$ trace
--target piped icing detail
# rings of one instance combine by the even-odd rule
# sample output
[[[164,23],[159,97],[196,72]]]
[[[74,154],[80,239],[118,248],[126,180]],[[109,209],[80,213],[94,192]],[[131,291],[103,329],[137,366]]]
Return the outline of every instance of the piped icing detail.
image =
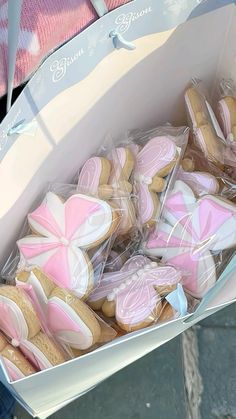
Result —
[[[25,265],[34,265],[38,266],[59,286],[73,290],[79,297],[83,297],[93,287],[93,267],[86,251],[98,244],[103,242],[111,234],[113,221],[113,214],[110,205],[104,201],[81,194],[72,195],[64,204],[58,196],[51,192],[48,192],[42,204],[33,212],[28,215],[28,221],[31,229],[39,235],[24,237],[17,242],[21,257]]]

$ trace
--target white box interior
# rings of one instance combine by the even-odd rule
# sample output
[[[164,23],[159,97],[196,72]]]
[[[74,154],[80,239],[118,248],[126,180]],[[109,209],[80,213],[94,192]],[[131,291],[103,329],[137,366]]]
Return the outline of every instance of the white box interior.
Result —
[[[191,20],[170,31],[145,37],[135,41],[136,51],[115,50],[103,60],[87,78],[77,85],[64,91],[36,115],[38,126],[36,135],[32,137],[26,134],[21,134],[0,164],[0,185],[2,200],[0,211],[0,223],[1,247],[0,264],[4,263],[11,250],[26,214],[39,198],[49,181],[70,181],[71,176],[102,142],[107,134],[112,134],[116,138],[128,129],[155,126],[168,121],[174,124],[186,124],[183,95],[184,91],[193,76],[203,80],[213,98],[216,85],[222,77],[236,79],[235,41],[236,35],[236,14],[234,5],[229,5],[197,18]],[[7,386],[18,393],[20,400],[28,405],[32,412],[52,412],[58,406],[64,404],[121,368],[180,333],[190,325],[183,325],[182,321],[176,321],[163,326],[153,327],[118,340],[95,352],[50,370],[42,372],[13,384],[8,383],[2,370],[0,377]]]

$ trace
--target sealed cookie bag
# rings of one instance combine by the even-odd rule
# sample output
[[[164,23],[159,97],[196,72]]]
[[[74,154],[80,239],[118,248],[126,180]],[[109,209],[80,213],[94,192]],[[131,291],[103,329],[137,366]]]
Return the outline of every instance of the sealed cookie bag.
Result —
[[[224,134],[225,138],[232,142],[236,141],[236,88],[231,80],[222,80],[220,84],[220,98],[217,104],[217,116],[222,130]]]
[[[67,355],[61,346],[57,344],[50,334],[46,333],[39,318],[38,314],[30,298],[24,290],[15,286],[9,285],[2,285],[0,288],[0,355],[3,359],[9,373],[10,379],[15,380],[19,379],[38,371],[43,370],[60,364],[69,359],[68,354]]]
[[[215,114],[211,105],[202,92],[200,82],[194,82],[192,86],[186,90],[185,99],[186,107],[196,146],[202,151],[208,161],[213,164],[231,178],[235,180],[236,176],[235,168],[236,164],[236,153],[233,140],[234,134],[230,132],[233,131],[234,123],[232,118],[234,113],[234,96],[224,96],[217,104],[216,114]],[[221,91],[229,92],[229,88],[227,82],[221,82]],[[233,86],[230,93],[233,94]],[[226,120],[228,124],[226,127]]]
[[[15,267],[17,272],[37,266],[41,269],[44,274],[49,276],[57,286],[69,290],[81,299],[85,299],[94,288],[99,281],[102,273],[112,237],[115,233],[120,223],[121,213],[119,209],[112,206],[106,201],[89,195],[78,193],[73,185],[51,185],[42,202],[28,214],[27,219],[28,228],[26,234],[17,241],[17,262]],[[3,276],[7,277],[8,270],[13,270],[14,260],[10,260],[4,270]]]
[[[140,236],[140,227],[136,215],[135,208],[132,178],[135,162],[135,156],[128,144],[120,144],[116,146],[112,145],[103,145],[102,149],[94,156],[90,157],[84,164],[79,171],[77,189],[88,192],[94,196],[100,197],[110,203],[115,208],[119,208],[121,215],[121,219],[115,235],[111,251],[108,257],[107,266],[108,271],[115,270],[121,260],[125,260],[126,256],[130,255],[133,247],[137,246]]]
[[[147,255],[161,258],[162,262],[170,264],[176,268],[181,270],[183,277],[183,286],[185,290],[194,297],[201,299],[215,284],[221,273],[227,264],[228,259],[236,247],[236,207],[233,202],[213,193],[205,194],[199,197],[195,190],[182,180],[177,180],[173,188],[168,195],[165,204],[161,221],[143,244],[143,250]]]
[[[135,164],[133,173],[134,191],[137,197],[137,215],[144,229],[152,227],[157,222],[160,217],[166,195],[174,180],[180,161],[184,154],[188,139],[189,129],[185,127],[176,128],[169,125],[164,126],[148,130],[136,130],[128,132],[128,138],[134,143],[130,146],[135,157]]]
[[[42,321],[45,325],[45,327],[57,342],[73,355],[77,356],[79,351],[88,351],[115,338],[116,332],[101,319],[88,305],[69,290],[56,286],[50,277],[43,273],[40,268],[36,267],[30,270],[22,271],[18,272],[15,279],[17,287],[23,288],[30,296],[35,306],[39,307]]]
[[[158,263],[145,256],[140,254],[136,254],[126,261],[126,262],[119,271],[111,273],[105,273],[99,286],[88,298],[88,304],[95,310],[101,311],[106,318],[113,319],[113,327],[118,326],[122,332],[131,332],[148,326],[177,318],[186,315],[190,307],[188,300],[192,300],[184,292],[182,286],[182,275],[181,270],[170,265]]]

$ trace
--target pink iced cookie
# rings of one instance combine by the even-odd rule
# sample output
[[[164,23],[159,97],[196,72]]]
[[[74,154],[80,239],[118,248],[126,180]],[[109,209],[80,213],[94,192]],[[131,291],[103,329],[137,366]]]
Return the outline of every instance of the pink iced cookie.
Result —
[[[219,191],[219,184],[217,180],[214,176],[209,173],[196,171],[190,172],[185,171],[180,167],[178,172],[177,179],[185,182],[193,191],[196,195],[200,196],[206,194],[217,194]]]
[[[88,193],[94,196],[98,196],[102,198],[108,197],[112,196],[112,190],[110,186],[108,186],[108,180],[110,176],[111,170],[111,165],[108,159],[101,157],[92,157],[86,161],[83,166],[79,174],[78,183],[78,191]]]
[[[34,291],[34,295],[31,290],[26,291],[31,295],[35,305],[39,304],[41,308],[44,322],[46,323],[47,330],[59,341],[64,345],[81,350],[87,349],[97,342],[100,337],[101,332],[99,324],[93,313],[84,302],[67,290],[57,287],[39,268],[35,268],[29,272],[22,271],[17,275],[16,280],[17,285],[22,287],[26,290],[30,285]]]
[[[0,289],[0,329],[9,339],[13,346],[20,349],[36,369],[43,370],[60,364],[66,360],[63,354],[50,338],[43,331],[36,312],[28,296],[20,289],[14,286],[2,286]]]
[[[50,295],[48,303],[48,320],[49,328],[57,340],[64,344],[69,345],[71,348],[76,349],[85,350],[89,348],[99,341],[101,334],[101,329],[99,323],[94,314],[85,303],[81,301],[66,290],[56,287]]]
[[[0,333],[0,356],[7,371],[11,381],[15,381],[26,377],[36,372],[29,362],[20,351],[18,348],[16,348],[8,342],[2,333]]]
[[[84,297],[90,292],[93,287],[94,277],[93,268],[86,251],[98,245],[111,235],[116,228],[119,222],[119,217],[105,201],[79,194],[71,196],[64,204],[59,197],[52,192],[48,192],[43,202],[35,211],[28,215],[28,221],[32,231],[38,234],[22,238],[17,243],[21,257],[20,266],[22,270],[26,266],[37,266],[41,268],[45,274],[52,278],[57,285],[72,290],[80,297]]]
[[[161,297],[174,290],[181,279],[181,272],[170,266],[160,266],[155,262],[151,262],[131,275],[118,287],[114,288],[112,292],[106,296],[107,298],[102,307],[102,309],[106,315],[110,317],[115,316],[117,322],[122,329],[128,331],[133,331],[152,324],[160,316],[162,309]]]
[[[118,272],[104,273],[98,288],[95,289],[89,296],[87,302],[93,309],[98,310],[101,308],[107,295],[115,288],[122,284],[130,275],[147,264],[151,260],[144,256],[140,255],[137,255],[130,258],[123,266]]]
[[[144,224],[149,224],[154,222],[159,210],[159,201],[157,193],[163,191],[166,185],[164,179],[171,171],[176,161],[178,154],[177,148],[173,140],[166,136],[154,137],[140,150],[136,156],[136,162],[134,170],[134,177],[136,184],[136,190],[138,202],[138,209],[139,217],[143,225]]]
[[[232,96],[226,96],[218,102],[218,108],[217,108],[219,120],[221,127],[226,138],[230,136],[232,136],[232,140],[236,140],[236,98]]]
[[[202,297],[214,284],[216,280],[216,273],[215,264],[212,252],[218,252],[236,245],[236,207],[231,202],[212,195],[207,195],[197,200],[191,188],[181,181],[176,181],[174,189],[166,200],[163,216],[166,221],[159,224],[155,232],[151,234],[145,246],[145,250],[147,254],[163,257],[163,260],[183,270],[185,280],[184,283],[185,289],[194,296],[198,298]]]

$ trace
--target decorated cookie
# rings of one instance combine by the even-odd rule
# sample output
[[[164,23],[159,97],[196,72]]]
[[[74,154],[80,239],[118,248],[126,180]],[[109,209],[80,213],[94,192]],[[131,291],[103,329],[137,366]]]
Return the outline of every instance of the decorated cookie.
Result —
[[[14,286],[2,286],[0,289],[0,329],[10,340],[12,346],[19,348],[36,369],[43,370],[62,363],[66,360],[63,354],[50,337],[45,334],[41,328],[41,324],[31,301],[24,292],[24,291]]]
[[[118,230],[118,234],[121,235],[127,234],[134,227],[135,221],[135,211],[130,195],[132,191],[132,185],[129,180],[134,167],[134,158],[131,150],[125,147],[119,147],[112,150],[107,156],[111,162],[112,167],[111,174],[109,178],[109,184],[113,189],[113,195],[115,204],[119,206],[122,216],[120,224]]]
[[[48,304],[48,321],[49,327],[56,339],[69,346],[75,349],[79,349],[84,350],[89,348],[99,341],[101,333],[101,329],[98,321],[92,312],[85,303],[81,301],[71,293],[56,287],[50,296]]]
[[[136,156],[136,163],[134,169],[134,175],[138,204],[138,209],[139,217],[143,225],[148,225],[154,222],[159,210],[159,199],[157,193],[163,191],[166,186],[166,181],[163,179],[170,173],[176,162],[178,155],[177,147],[172,139],[166,136],[161,136],[150,139],[147,143],[138,153]]]
[[[200,196],[206,194],[217,194],[219,191],[219,183],[216,178],[216,177],[210,174],[211,173],[196,171],[191,172],[189,171],[185,171],[180,167],[178,172],[177,179],[180,180],[184,181],[188,186],[190,186],[194,193],[198,196]]]
[[[163,216],[165,220],[158,225],[156,231],[152,232],[145,246],[145,250],[147,254],[162,257],[164,261],[170,263],[183,271],[184,279],[184,283],[185,289],[195,297],[200,298],[213,286],[216,280],[216,270],[213,254],[232,247],[236,245],[236,207],[231,202],[212,195],[206,195],[197,200],[191,188],[182,181],[177,180],[173,190],[166,200]]]
[[[18,380],[35,373],[36,371],[26,358],[24,356],[19,349],[10,344],[2,333],[0,333],[0,356],[2,359],[8,373],[10,380],[14,381]]]
[[[217,111],[218,111],[219,121],[224,134],[226,138],[230,136],[232,136],[233,140],[236,140],[236,98],[232,96],[226,96],[218,102],[218,106]]]
[[[150,263],[150,259],[141,255],[137,255],[130,258],[123,266],[120,271],[108,273],[104,273],[101,281],[99,285],[89,296],[87,301],[91,308],[95,310],[100,310],[108,294],[112,292],[114,288],[119,287],[130,275],[146,265],[148,263]]]
[[[198,146],[202,151],[208,159],[212,160],[219,168],[223,169],[224,165],[224,149],[225,151],[224,137],[212,109],[208,103],[199,91],[197,87],[194,86],[186,90],[185,97],[185,101],[189,117],[190,117],[196,142]]]
[[[67,290],[56,287],[54,283],[38,268],[34,268],[31,272],[22,272],[17,275],[16,280],[17,286],[24,284],[31,285],[34,289],[37,298],[44,312],[47,323],[47,327],[51,334],[61,343],[75,349],[84,350],[89,348],[99,341],[101,334],[101,328],[99,322],[90,308],[77,297]]]
[[[109,317],[115,317],[118,324],[124,331],[134,331],[152,324],[156,320],[157,320],[162,310],[162,305],[161,298],[175,289],[181,278],[181,272],[170,266],[160,266],[155,262],[151,262],[130,276],[118,287],[114,288],[112,292],[108,294],[106,299],[102,307],[104,314]]]
[[[83,192],[88,193],[94,196],[98,196],[100,198],[110,198],[113,193],[113,189],[108,183],[111,171],[111,165],[110,161],[106,158],[102,157],[92,157],[86,161],[81,170],[79,174],[78,183],[78,190]]]
[[[79,194],[71,196],[64,204],[59,197],[52,192],[48,192],[42,204],[33,212],[28,215],[28,221],[32,231],[38,235],[27,236],[21,239],[17,242],[21,257],[20,264],[20,271],[26,266],[39,266],[58,286],[72,290],[78,297],[84,297],[92,290],[94,283],[94,276],[93,267],[86,251],[97,246],[102,243],[113,234],[119,223],[119,217],[118,212],[113,210],[109,204],[105,201]]]

